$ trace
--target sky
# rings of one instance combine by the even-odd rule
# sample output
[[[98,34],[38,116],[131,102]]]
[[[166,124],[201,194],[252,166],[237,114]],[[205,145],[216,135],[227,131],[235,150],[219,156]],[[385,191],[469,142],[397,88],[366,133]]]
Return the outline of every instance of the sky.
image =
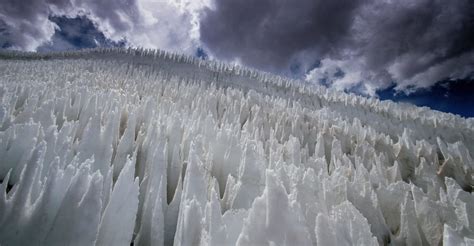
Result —
[[[205,59],[216,59],[243,65],[366,96],[414,104],[474,118],[474,1],[470,0],[287,0],[0,0],[0,49],[10,49],[42,52],[100,47],[140,47],[182,52]]]

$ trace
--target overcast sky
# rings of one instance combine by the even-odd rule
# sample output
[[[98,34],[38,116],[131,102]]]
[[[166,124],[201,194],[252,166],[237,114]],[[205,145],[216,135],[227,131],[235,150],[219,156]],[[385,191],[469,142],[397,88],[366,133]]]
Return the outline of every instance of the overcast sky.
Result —
[[[177,51],[238,63],[268,71],[296,77],[338,89],[374,96],[386,91],[410,93],[428,92],[442,82],[444,88],[450,88],[449,81],[472,81],[474,76],[474,1],[469,0],[266,0],[11,0],[0,0],[0,48],[35,51],[60,50],[106,46],[124,46],[154,48]]]

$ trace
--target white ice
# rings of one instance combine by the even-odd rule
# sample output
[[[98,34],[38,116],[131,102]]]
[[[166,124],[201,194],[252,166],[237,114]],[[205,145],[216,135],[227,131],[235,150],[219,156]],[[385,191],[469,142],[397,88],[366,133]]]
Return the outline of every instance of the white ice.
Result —
[[[41,54],[0,51],[0,245],[131,245],[223,245],[474,245],[474,240],[474,160],[474,120],[423,108],[347,94],[241,67],[153,50],[112,49]]]

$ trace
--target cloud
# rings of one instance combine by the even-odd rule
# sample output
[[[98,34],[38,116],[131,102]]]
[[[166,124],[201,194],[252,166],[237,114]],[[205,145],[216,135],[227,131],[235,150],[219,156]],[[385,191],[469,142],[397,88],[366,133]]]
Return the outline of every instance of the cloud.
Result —
[[[367,93],[374,94],[377,89],[386,88],[395,83],[399,90],[428,87],[443,79],[455,79],[473,76],[474,60],[474,2],[470,0],[447,1],[439,0],[402,0],[398,1],[382,0],[357,0],[353,1],[339,0],[330,1],[314,0],[262,0],[258,1],[246,0],[239,1],[225,0],[216,0],[214,8],[206,9],[200,23],[200,33],[201,39],[211,53],[218,57],[230,60],[238,60],[245,64],[269,70],[289,69],[295,60],[302,64],[307,68],[317,60],[322,61],[321,66],[317,67],[306,76],[308,80],[319,78],[336,68],[344,72],[344,76],[326,78],[334,88],[345,89],[363,84]]]
[[[56,16],[49,19],[57,25],[56,31],[49,41],[39,46],[36,50],[40,52],[51,51],[73,50],[86,48],[107,47],[124,47],[127,41],[123,40],[116,42],[105,37],[103,33],[99,31],[94,23],[85,16],[78,16],[73,18],[69,18],[64,16],[59,17]]]
[[[366,81],[377,81],[379,86],[386,80],[385,74],[379,74],[376,72],[366,69],[365,65],[361,62],[354,62],[354,60],[347,59],[343,60],[335,60],[328,58],[321,59],[320,65],[311,70],[306,74],[304,79],[308,81],[326,86],[331,87],[337,90],[354,92],[358,94],[374,96],[378,87]]]
[[[35,50],[37,46],[46,41],[52,36],[55,30],[55,25],[48,20],[49,7],[42,0],[35,1],[0,0],[0,23],[2,36],[0,39],[0,45],[3,47],[28,50],[30,51]]]
[[[204,6],[208,4],[207,0],[184,0],[180,1],[170,0],[142,0],[137,2],[141,19],[141,23],[134,23],[132,30],[124,33],[118,33],[117,37],[126,37],[127,41],[134,45],[149,48],[158,48],[183,52],[190,54],[194,53],[199,45],[198,21],[199,15],[199,10]]]
[[[235,1],[231,0],[216,0],[214,9],[206,9],[200,23],[200,31],[201,39],[215,55],[228,59],[240,59],[243,63],[253,66],[265,68],[285,68],[289,65],[292,58],[303,52],[308,52],[316,54],[329,54],[333,52],[332,48],[340,45],[345,42],[345,38],[350,31],[350,24],[355,11],[361,4],[362,0],[336,0],[332,1],[312,0],[262,0],[258,1],[250,0]]]
[[[109,0],[84,0],[80,1],[70,0],[0,0],[0,47],[25,50],[35,50],[44,43],[50,41],[58,27],[50,18],[56,16],[65,16],[71,18],[78,16],[85,16],[92,21],[98,30],[104,34],[107,38],[117,42],[126,38],[129,45],[150,48],[162,48],[170,50],[193,51],[198,44],[197,25],[197,10],[206,2],[186,0],[178,2],[173,0],[123,0],[119,1]]]

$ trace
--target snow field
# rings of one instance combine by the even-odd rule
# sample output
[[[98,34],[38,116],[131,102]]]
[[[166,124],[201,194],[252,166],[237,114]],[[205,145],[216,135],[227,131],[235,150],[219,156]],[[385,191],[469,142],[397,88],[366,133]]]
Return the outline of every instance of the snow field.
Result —
[[[474,200],[473,189],[474,121],[423,108],[364,98],[220,63],[201,61],[163,52],[127,50],[101,50],[44,55],[1,53],[0,65],[0,244],[6,245],[131,245],[244,245],[449,245],[474,245]]]

